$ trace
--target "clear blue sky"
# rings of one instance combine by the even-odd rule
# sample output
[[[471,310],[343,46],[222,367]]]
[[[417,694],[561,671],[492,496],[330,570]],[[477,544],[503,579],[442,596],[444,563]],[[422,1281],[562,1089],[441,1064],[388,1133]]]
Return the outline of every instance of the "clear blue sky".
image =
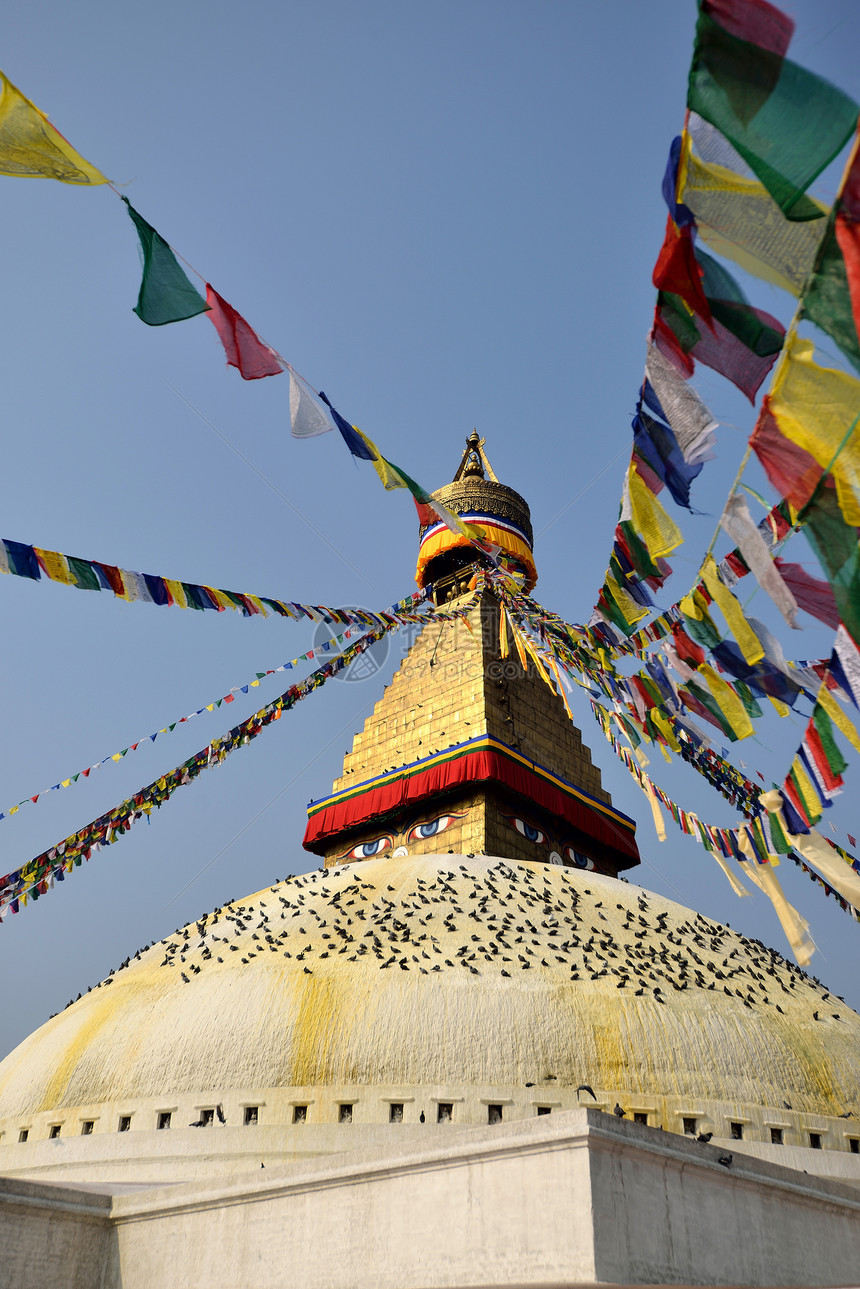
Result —
[[[541,602],[573,621],[587,620],[607,563],[654,296],[650,278],[666,219],[659,188],[670,138],[681,130],[695,13],[693,1],[391,3],[152,2],[143,10],[95,0],[78,7],[32,0],[5,31],[2,68],[197,269],[394,460],[430,488],[449,480],[466,435],[477,425],[500,477],[524,493],[533,510]],[[370,467],[354,463],[335,434],[306,443],[290,439],[287,377],[247,383],[229,369],[207,318],[151,330],[132,314],[139,283],[138,239],[122,204],[111,192],[0,177],[4,203],[2,536],[139,570],[284,598],[381,607],[412,590],[417,523],[406,495],[383,493]],[[318,862],[300,848],[307,800],[325,793],[394,663],[394,647],[376,680],[330,684],[44,898],[0,927],[0,977],[5,983],[0,1055],[130,953],[204,911]],[[311,647],[310,630],[288,622],[162,609],[9,577],[2,579],[2,808],[90,764]],[[257,705],[245,698],[0,823],[1,871],[16,867],[190,755]],[[738,902],[710,857],[675,830],[658,845],[645,803],[580,703],[576,714],[618,806],[639,819],[643,884],[785,949],[780,929],[763,895]],[[718,455],[693,487],[700,516],[680,516],[687,537],[665,603],[683,593],[707,544],[755,417],[728,383],[703,369],[697,386],[721,421]],[[849,0],[797,0],[794,57],[860,98],[859,13]],[[787,862],[778,872],[821,946],[810,968],[855,1004],[859,928]],[[652,760],[655,777],[681,804],[718,824],[736,823],[732,809],[689,770]],[[782,778],[804,724],[792,716],[732,752],[770,777]],[[786,646],[792,656],[817,657],[829,644],[809,618]],[[751,298],[789,322],[791,299],[754,284]],[[835,817],[843,842],[856,796],[856,764]],[[254,692],[266,701],[286,686],[275,676]]]

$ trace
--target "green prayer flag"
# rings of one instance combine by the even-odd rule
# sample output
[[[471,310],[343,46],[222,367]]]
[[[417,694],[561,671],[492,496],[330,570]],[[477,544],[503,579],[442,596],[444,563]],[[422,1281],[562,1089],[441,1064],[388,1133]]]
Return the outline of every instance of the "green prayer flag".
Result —
[[[830,769],[836,775],[840,774],[846,769],[848,764],[835,741],[831,720],[828,714],[820,704],[816,704],[813,713],[813,720]]]
[[[620,525],[632,565],[641,580],[649,577],[663,577],[664,573],[651,557],[646,545],[642,541],[629,520],[621,521]]]
[[[709,650],[722,641],[722,637],[713,620],[707,612],[703,609],[703,618],[699,619],[684,614],[682,609],[682,615],[684,619],[684,629],[693,639],[697,643]]]
[[[772,840],[775,852],[779,854],[788,854],[792,849],[785,835],[777,814],[772,813],[768,815]]]
[[[762,717],[763,713],[761,708],[755,697],[749,687],[742,681],[738,679],[734,679],[733,684],[747,713],[751,719],[757,719]]]
[[[209,305],[195,288],[179,265],[170,247],[151,225],[146,222],[123,196],[140,240],[143,263],[143,276],[135,312],[144,323],[156,326],[187,319],[209,309]]]
[[[688,90],[688,107],[716,127],[739,152],[789,219],[804,220],[821,218],[821,207],[803,196],[807,188],[845,145],[857,125],[858,107],[847,95],[821,78],[776,53],[736,37],[700,9]]]
[[[815,269],[802,297],[801,316],[811,322],[832,338],[852,364],[860,371],[860,343],[854,318],[844,258],[837,241],[834,224],[831,220],[819,251]]]
[[[687,681],[687,689],[702,705],[711,715],[730,741],[737,741],[737,735],[731,726],[722,710],[708,688],[693,678]]]
[[[858,530],[844,522],[834,488],[820,485],[800,516],[805,524],[804,531],[831,585],[840,617],[853,640],[860,646],[860,549],[858,545]]]
[[[67,557],[69,568],[77,586],[82,589],[101,590],[101,585],[97,575],[90,561],[69,556]]]

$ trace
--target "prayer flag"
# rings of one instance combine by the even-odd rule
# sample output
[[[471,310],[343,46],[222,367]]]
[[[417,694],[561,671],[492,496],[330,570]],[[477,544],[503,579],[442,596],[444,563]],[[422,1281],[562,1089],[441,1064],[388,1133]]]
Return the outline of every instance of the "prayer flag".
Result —
[[[683,542],[683,536],[653,493],[647,486],[637,468],[631,468],[628,472],[621,518],[622,522],[630,519],[635,530],[647,547],[651,558],[667,555]]]
[[[778,558],[774,561],[782,579],[793,595],[799,607],[812,616],[834,629],[839,625],[839,616],[833,591],[828,583],[812,576],[799,564],[785,562]]]
[[[700,314],[706,321],[710,321],[710,311],[701,284],[702,272],[697,262],[693,246],[691,227],[678,227],[671,215],[667,219],[664,241],[652,274],[653,285],[660,290],[673,293],[680,297],[692,312]]]
[[[764,649],[758,637],[747,621],[739,602],[720,577],[712,556],[708,556],[702,567],[701,574],[708,591],[720,609],[748,664],[752,665],[764,657]]]
[[[39,564],[34,548],[23,543],[5,539],[2,544],[5,548],[10,573],[35,580],[40,580],[41,572]]]
[[[790,17],[765,0],[701,0],[701,9],[733,35],[752,43],[781,57],[785,56],[795,29],[795,23]]]
[[[827,227],[815,267],[815,272],[804,294],[802,316],[813,322],[832,338],[856,368],[860,367],[860,221],[860,151],[856,145],[836,206],[835,218]]]
[[[801,511],[810,500],[822,476],[822,468],[811,454],[783,434],[771,410],[770,396],[765,394],[751,439],[751,444],[771,482],[781,497],[786,498],[797,511]]]
[[[329,408],[336,425],[344,441],[352,454],[358,458],[373,461],[377,458],[372,447],[368,446],[368,441],[344,418],[338,413],[324,392],[320,390],[319,396]]]
[[[708,163],[691,152],[681,175],[681,197],[694,213],[699,237],[716,253],[735,262],[751,274],[776,285],[796,296],[800,295],[813,266],[822,237],[823,225],[820,221],[796,222],[787,219],[765,187],[754,178],[748,178],[716,163]],[[818,206],[820,218],[827,214],[826,207]]]
[[[195,288],[179,265],[170,247],[151,225],[147,223],[131,205],[127,198],[122,197],[139,235],[143,265],[143,275],[137,303],[133,310],[144,323],[155,326],[184,320],[205,311],[210,307]]]
[[[860,380],[836,369],[822,367],[814,362],[814,344],[795,335],[789,345],[770,394],[770,409],[784,435],[811,455],[822,468],[833,475],[840,507],[846,523],[860,526],[860,437],[855,432],[860,413]]]
[[[678,505],[690,508],[690,485],[704,467],[701,461],[691,465],[685,460],[672,429],[647,413],[641,407],[632,423],[635,450],[642,455],[657,475],[668,488],[674,500]]]
[[[770,597],[790,627],[794,627],[798,605],[775,564],[772,556],[750,514],[746,499],[736,491],[729,499],[720,521],[722,526],[735,543],[758,583]]]
[[[0,173],[18,177],[44,177],[81,185],[96,185],[106,183],[106,178],[79,154],[51,124],[45,115],[0,72]]]
[[[207,283],[206,288],[206,299],[211,319],[225,350],[228,365],[236,367],[244,379],[249,380],[280,374],[283,368],[274,351],[263,343],[244,318]]]
[[[654,343],[648,345],[646,368],[647,379],[659,402],[663,416],[670,426],[686,461],[691,465],[710,459],[716,421],[688,381],[681,377],[672,363],[666,359]]]
[[[704,11],[699,12],[694,53],[689,79],[688,106],[716,127],[738,151],[791,220],[818,219],[819,206],[804,197],[805,190],[846,144],[857,123],[858,107],[845,93],[774,51],[734,35]]]
[[[660,292],[658,300],[654,340],[660,350],[683,374],[681,363],[683,359],[690,365],[686,375],[692,375],[694,360],[702,362],[730,380],[753,402],[762,383],[771,369],[782,346],[784,331],[777,319],[760,309],[730,301],[722,303],[718,313],[711,301],[712,325],[699,327],[679,297]]]
[[[331,418],[308,385],[290,368],[290,414],[292,436],[300,438],[316,436],[334,430]]]

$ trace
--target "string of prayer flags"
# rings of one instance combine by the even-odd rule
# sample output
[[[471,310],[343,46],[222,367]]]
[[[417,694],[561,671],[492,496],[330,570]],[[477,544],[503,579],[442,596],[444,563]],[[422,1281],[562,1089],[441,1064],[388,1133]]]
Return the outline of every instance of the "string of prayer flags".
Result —
[[[766,812],[774,844],[783,854],[795,850],[813,867],[818,870],[842,900],[860,911],[860,862],[812,828],[804,833],[795,832],[790,825],[786,806],[785,795],[776,788],[761,794],[760,801]]]
[[[488,553],[499,550],[481,541],[480,536],[471,526],[461,521],[457,515],[438,501],[403,470],[386,459],[372,440],[357,427],[352,425],[339,414],[322,390],[318,395],[327,406],[350,452],[357,458],[370,461],[386,490],[405,488],[412,494],[421,524],[432,522],[437,518],[442,520],[451,531],[471,539]]]
[[[254,679],[242,685],[233,687],[220,697],[171,723],[167,726],[144,736],[123,749],[110,755],[32,796],[23,799],[13,806],[0,813],[0,820],[15,815],[24,804],[37,802],[48,793],[69,787],[105,765],[119,762],[129,753],[148,743],[154,743],[159,736],[174,732],[181,725],[233,701],[238,693],[248,694],[251,688],[258,687],[264,678],[294,669],[306,661],[312,661],[334,649],[352,636],[352,629],[347,630],[319,644],[297,657],[275,668],[256,672]],[[371,625],[384,632],[397,629],[406,622],[448,621],[465,618],[477,601],[478,587],[468,600],[460,601],[455,609],[434,609],[432,617],[377,615],[365,615],[364,627]]]
[[[122,196],[139,236],[142,259],[142,280],[136,305],[133,310],[146,325],[159,326],[187,319],[209,310],[210,306],[192,284],[182,269],[169,245],[147,221],[132,207],[127,198]]]
[[[80,185],[99,185],[108,182],[104,175],[82,157],[52,125],[40,109],[22,94],[4,74],[0,71],[0,173],[17,177],[43,177]]]
[[[647,775],[615,737],[610,726],[610,713],[592,701],[592,711],[612,749],[647,796],[649,791],[666,809],[681,832],[691,837],[717,860],[735,891],[741,897],[749,894],[725,862],[751,860],[751,864],[744,864],[743,872],[763,889],[756,877],[766,871],[771,873],[779,854],[786,855],[829,896],[833,896],[843,910],[860,922],[860,914],[845,890],[856,896],[855,880],[860,872],[860,862],[839,847],[816,834],[810,847],[805,836],[791,833],[780,810],[784,808],[784,799],[778,791],[757,795],[749,784],[750,795],[745,803],[737,802],[738,808],[751,813],[763,807],[771,813],[755,815],[738,828],[730,829],[708,824],[679,806]],[[805,857],[812,864],[818,856],[823,859],[822,871],[832,876],[827,882],[801,858],[800,844],[804,847]],[[731,771],[735,769],[727,763],[722,763]],[[836,882],[842,883],[843,891],[837,888]],[[765,893],[772,899],[771,891],[766,888]],[[766,876],[765,885],[770,886]]]
[[[263,342],[241,315],[207,283],[206,288],[206,301],[209,311],[209,316],[218,334],[224,348],[228,364],[237,368],[244,379],[249,380],[282,374],[283,367],[274,350]]]
[[[0,919],[7,908],[16,913],[32,899],[36,900],[96,851],[115,842],[142,818],[148,818],[154,808],[160,808],[178,788],[192,782],[203,770],[220,764],[234,751],[252,741],[265,728],[347,666],[387,633],[401,625],[394,620],[380,624],[269,703],[167,774],[163,775],[108,812],[18,869],[0,878]],[[476,602],[482,586],[480,582],[472,601],[460,605],[457,609],[440,612],[438,616],[449,620],[466,615]]]
[[[351,637],[352,633],[349,629],[304,654],[275,668],[256,673],[256,678],[241,686],[232,687],[226,694],[160,729],[142,737],[120,751],[114,753],[51,786],[23,799],[0,813],[0,820],[11,817],[19,811],[20,807],[29,803],[35,804],[48,793],[69,787],[83,779],[89,778],[90,774],[106,765],[120,762],[127,755],[147,743],[154,743],[159,736],[174,732],[180,726],[207,712],[213,712],[223,704],[232,702],[238,693],[249,693],[250,688],[258,687],[263,679],[269,676],[293,669],[306,660],[313,660],[320,652],[325,653]]]
[[[759,6],[740,2],[716,4],[706,1],[700,5],[686,105],[716,127],[746,161],[789,220],[819,219],[819,206],[805,197],[806,190],[846,144],[857,124],[858,106],[844,92],[784,57],[784,40],[761,43],[761,28],[756,24]]]
[[[0,572],[38,580],[44,575],[50,580],[85,590],[108,590],[121,599],[200,610],[238,609],[244,617],[277,615],[295,620],[306,618],[316,622],[329,622],[357,626],[376,625],[390,616],[402,621],[415,621],[414,610],[430,595],[429,587],[411,594],[380,615],[359,609],[350,610],[304,604],[244,593],[239,593],[132,571],[96,561],[91,561],[0,538]]]
[[[178,788],[192,782],[203,770],[220,764],[236,749],[247,744],[284,713],[340,671],[384,635],[392,627],[384,626],[373,630],[248,718],[183,763],[140,790],[127,800],[16,870],[0,878],[0,915],[8,908],[15,914],[31,899],[37,899],[84,860],[89,860],[93,851],[115,842],[137,822],[165,803]]]

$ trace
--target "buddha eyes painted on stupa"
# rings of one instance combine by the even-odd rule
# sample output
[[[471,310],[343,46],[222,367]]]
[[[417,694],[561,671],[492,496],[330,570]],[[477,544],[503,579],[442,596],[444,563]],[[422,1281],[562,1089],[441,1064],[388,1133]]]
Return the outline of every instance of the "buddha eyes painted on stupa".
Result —
[[[549,862],[564,866],[574,866],[591,871],[598,871],[597,866],[592,859],[570,843],[550,837],[545,830],[518,816],[501,814],[505,822],[527,840],[538,846],[545,848],[550,852],[548,856]]]
[[[415,822],[400,832],[384,834],[374,839],[358,844],[342,855],[336,858],[334,862],[341,863],[356,859],[367,859],[376,857],[397,847],[396,853],[403,855],[409,853],[407,847],[410,842],[429,840],[442,833],[454,823],[463,818],[463,814],[446,813],[427,820]]]

